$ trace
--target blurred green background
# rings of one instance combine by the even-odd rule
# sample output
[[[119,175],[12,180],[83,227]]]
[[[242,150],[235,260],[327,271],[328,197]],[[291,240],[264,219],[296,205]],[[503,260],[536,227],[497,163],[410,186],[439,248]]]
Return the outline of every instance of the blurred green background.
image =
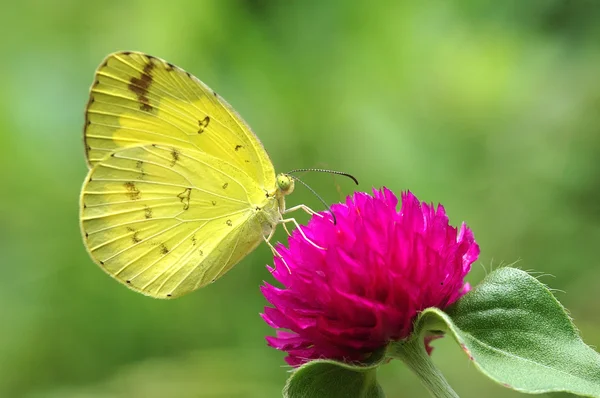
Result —
[[[0,244],[2,275],[0,279],[0,397],[277,397],[287,376],[282,353],[267,347],[263,336],[273,333],[258,316],[266,303],[258,289],[263,280],[273,281],[265,267],[272,257],[264,244],[216,284],[174,301],[157,301],[130,291],[109,278],[89,259],[79,236],[78,196],[86,171],[82,141],[83,112],[95,68],[108,53],[119,50],[138,50],[159,56],[192,72],[225,97],[249,122],[268,150],[278,170],[323,166],[355,173],[364,191],[385,185],[397,192],[410,188],[422,200],[444,203],[454,224],[465,220],[474,231],[483,252],[468,279],[477,284],[490,268],[517,261],[521,268],[555,276],[542,276],[569,310],[588,345],[600,346],[600,5],[592,0],[375,2],[363,0],[341,2],[199,1],[105,1],[101,2],[25,0],[3,4],[0,19],[0,122],[1,168]],[[518,397],[479,375],[452,340],[437,341],[434,358],[461,397]],[[400,362],[383,366],[379,377],[389,397],[426,397],[426,391]],[[353,191],[351,182],[325,175],[310,175],[305,178],[331,204]],[[287,203],[305,203],[318,210],[323,206],[301,186]]]

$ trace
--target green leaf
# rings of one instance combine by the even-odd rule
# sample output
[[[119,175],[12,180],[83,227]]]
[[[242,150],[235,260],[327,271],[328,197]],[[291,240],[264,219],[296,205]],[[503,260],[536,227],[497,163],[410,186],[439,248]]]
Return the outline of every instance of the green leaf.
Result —
[[[372,355],[368,362],[354,365],[331,360],[317,360],[309,362],[294,370],[287,382],[282,395],[287,398],[311,398],[315,397],[348,398],[381,398],[385,396],[376,379],[376,369],[384,361],[385,349]]]
[[[458,342],[477,368],[492,379],[508,388],[527,393],[538,393],[563,391],[585,396],[600,397],[600,355],[582,341],[564,308],[544,285],[524,271],[506,267],[495,271],[445,313],[433,308],[423,311],[416,324],[416,331],[420,333],[447,329]]]

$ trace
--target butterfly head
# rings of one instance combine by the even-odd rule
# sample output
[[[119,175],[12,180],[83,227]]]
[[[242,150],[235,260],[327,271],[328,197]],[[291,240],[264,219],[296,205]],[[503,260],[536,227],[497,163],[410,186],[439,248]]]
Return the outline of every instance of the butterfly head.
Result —
[[[290,194],[294,191],[295,184],[293,178],[287,174],[282,173],[278,175],[277,176],[277,187],[279,192],[284,196]]]

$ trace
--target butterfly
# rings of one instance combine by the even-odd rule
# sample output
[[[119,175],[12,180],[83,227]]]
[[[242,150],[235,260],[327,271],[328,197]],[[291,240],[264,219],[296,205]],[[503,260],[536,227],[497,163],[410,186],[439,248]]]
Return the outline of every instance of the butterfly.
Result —
[[[284,197],[294,190],[294,178],[289,174],[275,174],[273,165],[260,141],[234,109],[214,91],[188,72],[159,58],[137,52],[118,52],[108,56],[97,69],[85,113],[84,140],[88,171],[80,196],[80,222],[84,243],[92,259],[108,274],[135,291],[157,298],[174,298],[195,290],[215,281],[264,241],[274,250],[269,242],[278,224],[297,223],[294,218],[284,218],[284,214],[299,209],[314,214],[308,207],[301,205],[286,209]]]

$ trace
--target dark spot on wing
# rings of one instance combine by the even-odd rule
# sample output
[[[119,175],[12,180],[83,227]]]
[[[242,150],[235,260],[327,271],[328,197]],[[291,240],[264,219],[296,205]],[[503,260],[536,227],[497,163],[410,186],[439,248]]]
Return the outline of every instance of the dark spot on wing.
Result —
[[[131,284],[131,281],[130,280],[126,280],[127,285],[128,284]]]
[[[170,166],[172,167],[176,164],[180,157],[180,153],[176,148],[172,148],[171,152],[171,156],[172,158]]]
[[[143,180],[146,174],[143,168],[143,162],[142,160],[138,160],[136,163],[136,168],[140,171],[140,175],[136,178],[139,180]]]
[[[211,201],[212,205],[215,206],[216,206],[217,202],[215,201]]]
[[[183,210],[188,210],[189,208],[190,202],[191,188],[187,188],[176,196],[179,198],[183,205]]]
[[[171,295],[170,293],[165,296],[167,297],[172,297],[172,293]]]
[[[226,189],[228,187],[228,183],[223,183],[225,184],[221,187],[224,189]]]
[[[126,194],[130,200],[139,200],[141,197],[140,191],[136,187],[134,182],[127,182],[123,184],[127,191]]]
[[[150,111],[153,109],[147,96],[149,89],[153,79],[151,73],[155,66],[155,64],[149,59],[147,64],[145,65],[142,73],[140,78],[132,77],[128,86],[129,89],[136,94],[140,103],[140,109],[144,111]]]
[[[199,134],[200,134],[204,132],[204,131],[208,126],[210,122],[210,118],[211,117],[207,116],[203,119],[198,121],[199,125],[198,135]]]
[[[169,72],[173,71],[175,67],[174,65],[168,62],[165,64],[167,65],[166,70]]]
[[[98,262],[102,265],[106,264],[102,261],[100,261]]]
[[[139,237],[139,232],[134,229],[135,228],[130,227],[126,227],[127,231],[133,233],[131,237],[133,244],[138,243],[142,240]]]
[[[246,163],[250,163],[250,161],[249,160],[245,160]]]
[[[238,144],[238,145],[235,146],[235,151],[237,151],[243,147],[243,146]]]
[[[88,238],[89,236],[89,235],[86,231],[85,233],[85,237]]]
[[[161,243],[160,247],[161,253],[161,254],[165,255],[170,252],[169,251],[169,250],[164,243]]]
[[[227,225],[231,227],[232,226],[232,222],[229,218],[226,222]]]
[[[218,97],[218,94],[214,91],[213,90],[213,95],[216,97]]]
[[[197,239],[195,235],[196,234],[192,235],[192,240],[191,238],[193,246],[196,246],[197,242]]]
[[[139,231],[138,233],[137,231],[133,233],[132,238],[132,242],[135,244],[141,242],[141,239],[139,237]]]
[[[145,207],[145,214],[144,214],[146,219],[151,219],[153,215],[152,214],[152,209],[150,207],[146,206]]]
[[[199,255],[202,256],[203,256],[203,251],[201,250],[199,250]]]
[[[129,55],[133,52],[129,51],[123,51],[122,54],[125,55]]]

